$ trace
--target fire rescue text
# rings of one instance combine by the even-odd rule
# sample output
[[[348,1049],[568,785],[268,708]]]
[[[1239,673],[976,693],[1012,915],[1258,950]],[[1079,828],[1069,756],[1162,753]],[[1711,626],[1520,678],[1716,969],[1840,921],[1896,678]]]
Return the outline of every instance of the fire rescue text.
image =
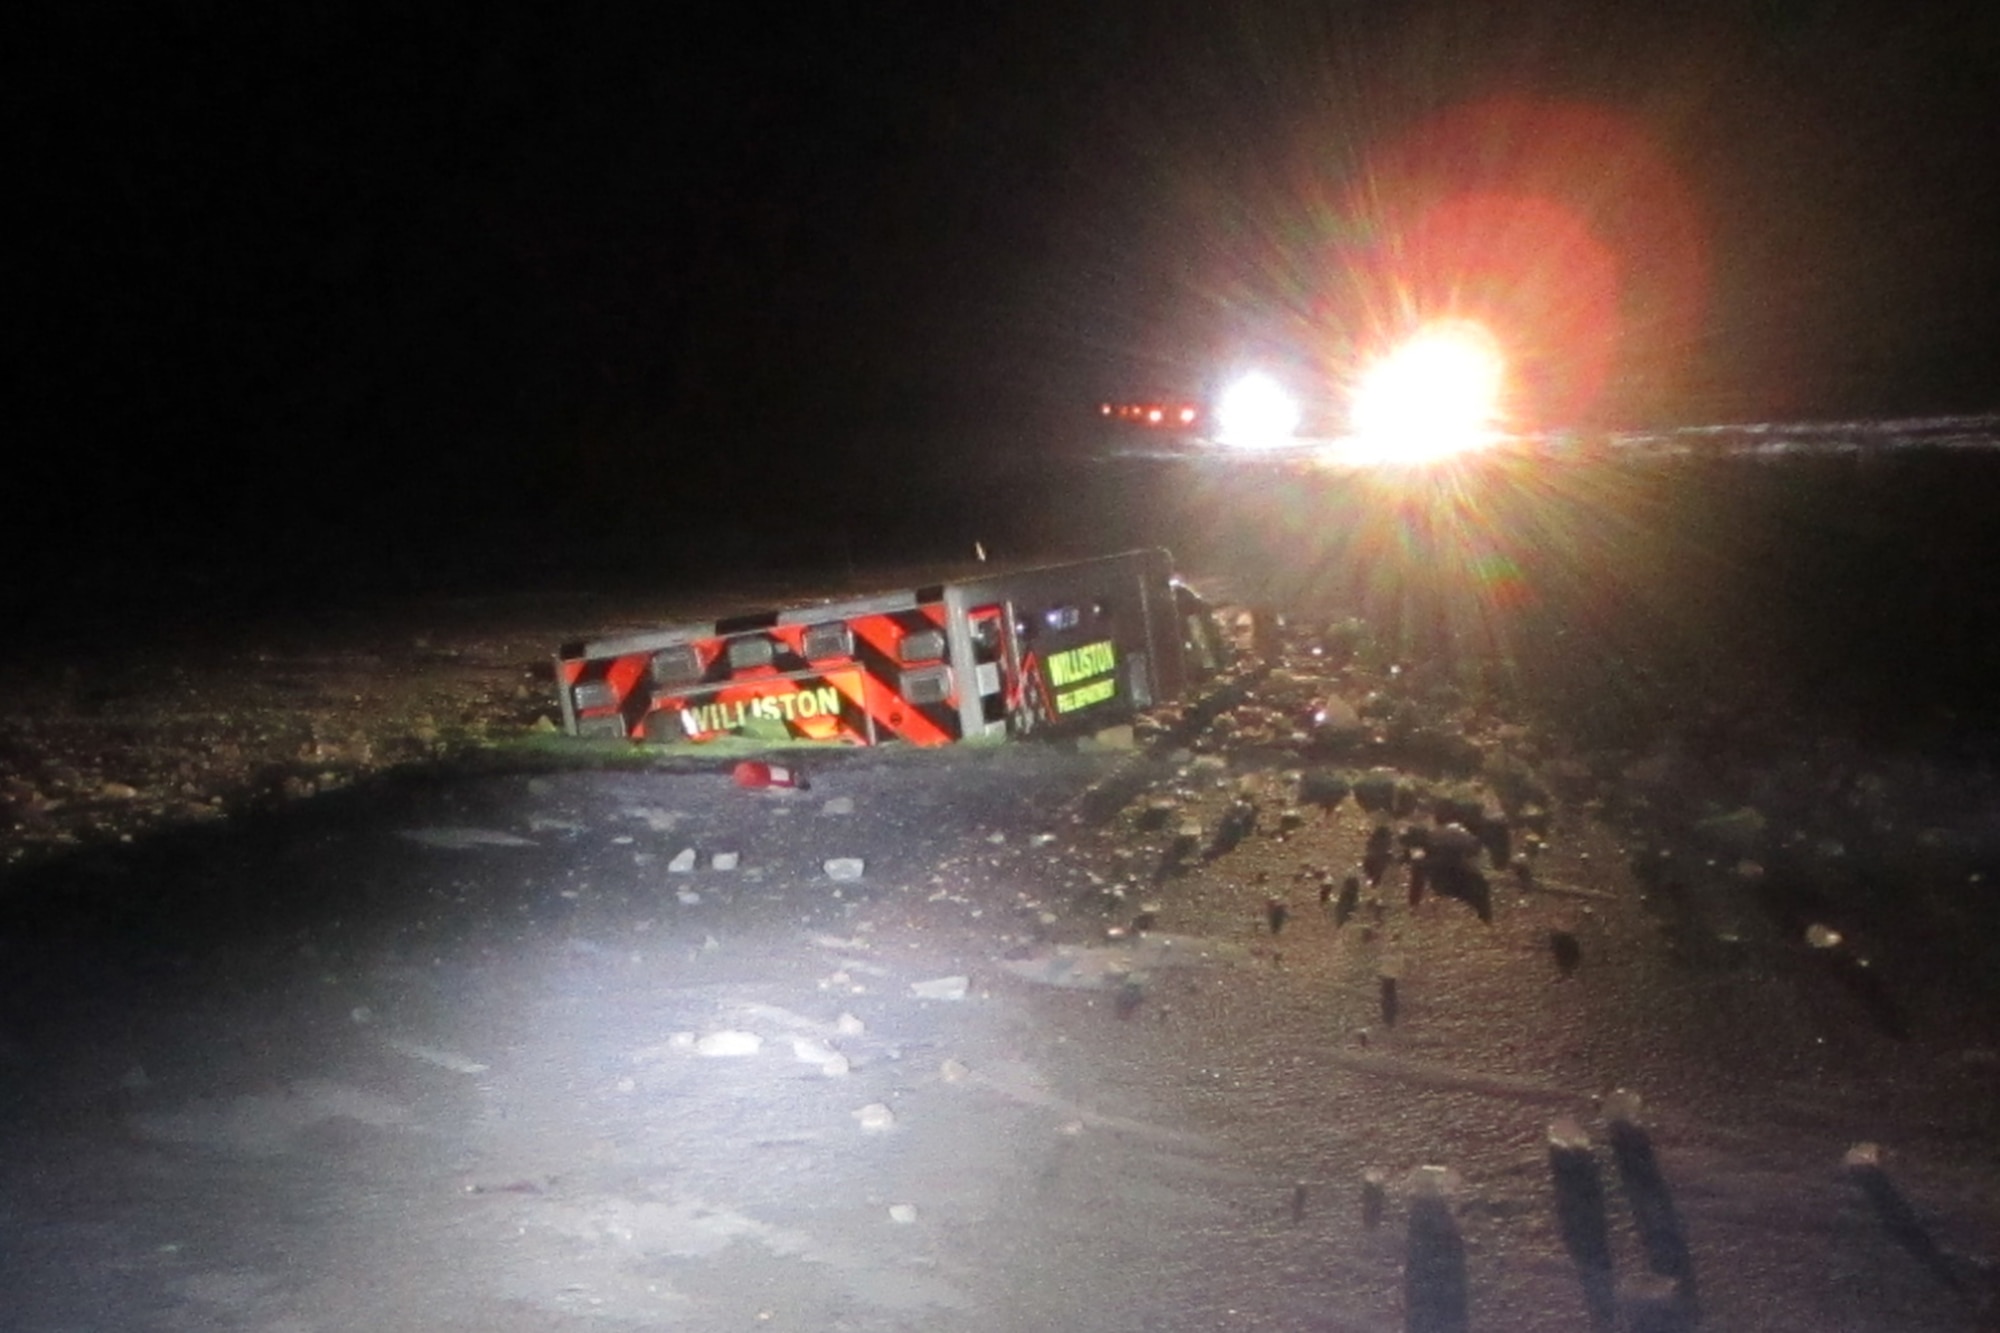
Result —
[[[1054,653],[1047,658],[1047,670],[1051,686],[1055,687],[1054,704],[1057,713],[1067,713],[1116,697],[1116,681],[1111,675],[1116,666],[1116,654],[1113,641],[1105,640]]]

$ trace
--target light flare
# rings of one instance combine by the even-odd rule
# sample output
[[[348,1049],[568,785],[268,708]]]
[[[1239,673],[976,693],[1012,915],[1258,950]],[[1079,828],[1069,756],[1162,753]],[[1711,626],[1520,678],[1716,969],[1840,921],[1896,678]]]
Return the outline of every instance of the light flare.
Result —
[[[1333,317],[1358,337],[1407,328],[1412,313],[1477,318],[1503,340],[1507,355],[1507,426],[1532,431],[1600,427],[1618,419],[1666,414],[1697,379],[1710,280],[1709,221],[1698,197],[1642,119],[1586,102],[1505,95],[1448,106],[1369,150],[1338,208],[1341,288],[1329,301]]]
[[[1506,365],[1497,342],[1484,327],[1467,321],[1427,325],[1362,372],[1350,400],[1350,435],[1342,451],[1350,462],[1418,465],[1483,447],[1495,440],[1501,417]]]
[[[1298,404],[1274,378],[1261,372],[1253,372],[1240,377],[1223,392],[1216,409],[1220,441],[1230,446],[1249,449],[1278,447],[1292,440],[1301,422],[1301,410]]]

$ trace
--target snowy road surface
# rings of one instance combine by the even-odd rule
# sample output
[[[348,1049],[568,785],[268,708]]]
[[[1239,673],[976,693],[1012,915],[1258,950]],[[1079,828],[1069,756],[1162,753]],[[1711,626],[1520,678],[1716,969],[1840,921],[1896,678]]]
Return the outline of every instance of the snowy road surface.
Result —
[[[1407,893],[1408,865],[1392,865],[1341,925],[1316,888],[1361,861],[1373,818],[1350,801],[1287,827],[1296,776],[1246,753],[1175,757],[1015,749],[849,756],[818,766],[808,792],[738,791],[722,768],[395,782],[296,807],[252,828],[151,847],[68,882],[60,904],[17,915],[5,931],[5,1147],[0,1152],[0,1324],[38,1330],[1021,1329],[1948,1329],[1980,1326],[1995,1211],[1994,1048],[1921,1006],[1898,1041],[1805,953],[1777,949],[1723,966],[1692,961],[1631,880],[1609,831],[1561,808],[1529,883],[1495,872],[1491,925],[1454,898]],[[1184,823],[1211,829],[1246,795],[1263,815],[1240,845],[1172,859]],[[1071,817],[1089,782],[1136,765],[1143,794],[1101,824]],[[1566,976],[1549,947],[1552,930],[1576,940],[1581,962]],[[825,861],[861,857],[862,879],[834,882]],[[1879,1144],[1875,1168],[1843,1161],[1862,1142]]]

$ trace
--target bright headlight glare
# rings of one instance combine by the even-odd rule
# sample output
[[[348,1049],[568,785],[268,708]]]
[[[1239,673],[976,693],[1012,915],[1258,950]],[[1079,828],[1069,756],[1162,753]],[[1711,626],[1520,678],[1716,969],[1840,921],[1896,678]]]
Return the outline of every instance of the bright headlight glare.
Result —
[[[1504,366],[1497,342],[1484,328],[1464,321],[1426,326],[1366,369],[1355,389],[1350,409],[1351,443],[1355,449],[1385,462],[1426,462],[1479,447],[1488,441],[1499,416]]]
[[[1218,404],[1219,437],[1224,443],[1245,448],[1260,448],[1281,444],[1291,439],[1299,426],[1301,415],[1297,403],[1273,378],[1260,372],[1252,372],[1235,381],[1223,394]]]

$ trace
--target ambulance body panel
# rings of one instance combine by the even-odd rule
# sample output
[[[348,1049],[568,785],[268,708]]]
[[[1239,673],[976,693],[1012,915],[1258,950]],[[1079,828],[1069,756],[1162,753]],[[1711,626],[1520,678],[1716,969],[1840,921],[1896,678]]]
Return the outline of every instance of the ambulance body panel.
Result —
[[[868,745],[897,741],[920,745],[1092,730],[1180,696],[1192,676],[1220,666],[1220,643],[1200,599],[1174,577],[1168,552],[1152,548],[1096,559],[567,644],[555,661],[563,724],[568,733],[676,744],[734,736],[777,742],[818,741]]]

